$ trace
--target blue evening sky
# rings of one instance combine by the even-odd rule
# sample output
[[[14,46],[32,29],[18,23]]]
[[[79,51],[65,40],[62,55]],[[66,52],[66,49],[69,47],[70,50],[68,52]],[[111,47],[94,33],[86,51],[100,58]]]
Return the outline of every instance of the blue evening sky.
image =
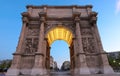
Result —
[[[93,11],[99,12],[98,13],[98,22],[97,20],[98,27],[102,42],[104,50],[108,52],[115,51],[120,51],[120,0],[0,0],[0,60],[5,59],[12,59],[13,56],[12,55],[16,50],[17,45],[21,29],[22,24],[21,15],[20,15],[21,13],[26,11],[26,5],[90,5],[88,4],[93,5]],[[68,45],[63,41],[57,41],[52,44],[51,53],[51,55],[55,57],[54,58],[58,63],[63,62],[60,60],[68,60],[69,58],[69,52]]]

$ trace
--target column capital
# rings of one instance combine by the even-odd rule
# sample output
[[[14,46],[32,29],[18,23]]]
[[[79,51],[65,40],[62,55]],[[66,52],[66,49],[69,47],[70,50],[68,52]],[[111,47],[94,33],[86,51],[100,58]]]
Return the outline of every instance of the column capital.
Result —
[[[74,40],[76,40],[76,37],[71,38]]]
[[[73,14],[73,18],[75,22],[79,22],[80,21],[80,17],[81,13],[77,12],[74,12]]]
[[[28,23],[29,19],[28,21],[29,16],[30,16],[28,12],[24,12],[20,15],[22,15],[22,21]]]
[[[48,48],[51,49],[50,45]]]
[[[28,23],[29,21],[27,17],[22,17],[23,24],[24,23]]]
[[[47,41],[48,39],[49,38],[45,38],[43,39]]]
[[[97,14],[99,14],[95,12],[91,12],[90,15],[90,22],[92,23],[96,23],[97,19]]]
[[[46,20],[46,13],[45,12],[41,12],[39,13],[40,21],[45,22]]]

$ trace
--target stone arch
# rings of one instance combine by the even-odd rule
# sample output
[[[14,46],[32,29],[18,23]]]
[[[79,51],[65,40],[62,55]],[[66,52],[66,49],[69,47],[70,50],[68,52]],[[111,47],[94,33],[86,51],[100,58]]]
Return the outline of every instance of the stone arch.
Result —
[[[46,56],[45,63],[47,69],[49,69],[50,65],[49,66],[50,58],[49,60],[50,56],[50,51],[51,47],[50,47],[53,42],[57,40],[63,40],[68,44],[69,48],[70,52],[69,50],[70,54],[70,59],[71,65],[71,69],[75,69],[74,68],[75,63],[74,65],[75,61],[75,57],[74,59],[75,54],[74,51],[74,47],[73,40],[74,36],[70,29],[63,26],[57,26],[53,27],[47,31],[47,33],[45,35],[46,40],[47,44]],[[49,40],[50,37],[48,36],[52,33],[55,33],[55,35],[58,34],[58,37],[54,39],[49,43],[50,38]],[[65,33],[67,37],[61,36],[61,33],[63,35],[64,34],[65,36]],[[57,31],[58,29],[58,33],[53,32],[53,31]],[[67,38],[68,38],[68,39],[67,40]],[[70,42],[69,43],[69,41],[70,41]],[[48,56],[48,57],[47,58],[47,56]]]
[[[47,31],[48,33],[51,29],[60,26],[58,27],[63,27],[67,29],[72,32],[73,37],[72,42],[70,45],[70,56],[72,67],[71,65],[72,71],[70,72],[74,74],[74,76],[75,76],[83,74],[91,74],[102,73],[106,74],[110,73],[114,73],[108,62],[107,56],[103,49],[96,22],[97,22],[97,13],[92,11],[92,6],[86,5],[88,6],[35,6],[29,5],[31,6],[27,6],[28,11],[22,13],[22,18],[23,22],[22,29],[20,36],[20,37],[17,48],[16,47],[16,52],[13,54],[14,56],[12,64],[10,68],[7,72],[6,75],[9,76],[18,76],[20,73],[29,75],[33,76],[40,75],[42,76],[47,74],[50,75],[49,71],[47,71],[47,70],[49,66],[49,57],[50,49],[48,41],[46,35],[47,37]],[[23,51],[27,51],[28,52],[28,50],[30,51],[29,53],[24,53]],[[28,29],[28,25],[32,27],[32,29]],[[36,49],[35,50],[34,52],[32,48]],[[89,46],[85,46],[88,44],[89,42]],[[96,60],[93,61],[94,57]],[[93,66],[96,64],[96,65],[94,68]],[[26,47],[29,46],[31,47]],[[91,23],[91,27],[90,25]],[[92,36],[91,34],[92,32]],[[25,47],[24,45],[25,43]],[[95,50],[94,48],[95,46]],[[97,71],[96,69],[97,67]]]

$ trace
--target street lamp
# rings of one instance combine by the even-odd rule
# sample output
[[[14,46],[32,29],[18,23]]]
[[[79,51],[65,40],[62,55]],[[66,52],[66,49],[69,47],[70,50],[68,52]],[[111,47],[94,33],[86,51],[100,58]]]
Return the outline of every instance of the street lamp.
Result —
[[[113,64],[114,63],[117,61],[113,60]]]

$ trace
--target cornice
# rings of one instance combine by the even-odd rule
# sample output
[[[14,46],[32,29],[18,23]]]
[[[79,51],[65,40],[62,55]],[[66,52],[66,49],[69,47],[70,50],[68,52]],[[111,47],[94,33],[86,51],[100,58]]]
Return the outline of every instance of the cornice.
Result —
[[[26,6],[27,10],[29,8],[45,8],[43,7],[52,8],[74,8],[72,7],[79,8],[92,8],[94,6],[90,5],[86,5],[82,6],[78,5],[71,5],[67,6],[63,5],[59,6],[55,5],[44,5],[38,6],[32,5],[28,5]]]

